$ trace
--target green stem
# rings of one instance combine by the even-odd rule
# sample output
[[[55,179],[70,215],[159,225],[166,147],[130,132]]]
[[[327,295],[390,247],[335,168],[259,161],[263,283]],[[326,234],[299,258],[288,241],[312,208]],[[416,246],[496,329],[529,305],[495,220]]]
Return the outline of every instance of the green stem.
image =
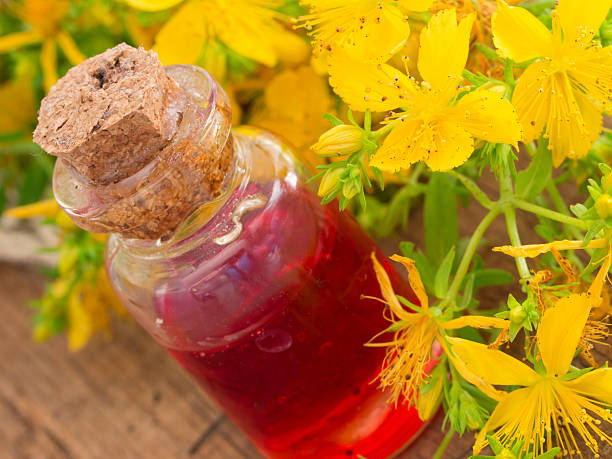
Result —
[[[570,225],[585,231],[589,230],[587,222],[581,220],[546,208],[529,202],[519,198],[514,198],[510,201],[515,207],[555,221]]]
[[[448,302],[452,302],[456,297],[469,268],[471,262],[479,243],[483,236],[486,230],[494,220],[501,212],[502,209],[497,205],[490,210],[477,227],[471,237],[458,267],[457,271],[452,283],[449,288],[446,300]]]
[[[529,155],[533,157],[537,153],[537,149],[533,141],[528,143],[524,143],[525,148],[529,154]]]
[[[563,199],[558,190],[553,180],[551,178],[546,185],[546,190],[553,204],[558,212],[568,216],[570,216],[566,204]],[[571,225],[564,224],[566,231],[570,234],[572,238],[577,239],[581,239],[584,237],[577,228]]]
[[[500,202],[503,203],[507,229],[510,241],[513,246],[520,246],[521,242],[516,221],[516,214],[514,204],[515,197],[514,192],[514,188],[511,176],[508,174],[504,174],[500,179]],[[521,278],[526,279],[531,277],[526,261],[524,257],[515,257],[515,261],[517,269]]]
[[[376,140],[377,140],[391,131],[395,125],[393,124],[389,124],[375,131],[370,132]]]
[[[516,213],[514,207],[510,204],[505,207],[504,212],[506,220],[508,234],[512,245],[514,246],[518,246],[522,245],[521,242],[516,221]],[[529,279],[531,275],[525,259],[524,257],[515,257],[516,266],[520,276],[523,279]]]
[[[438,448],[434,454],[432,458],[433,459],[441,459],[447,448],[453,438],[455,433],[452,429],[450,427]]]

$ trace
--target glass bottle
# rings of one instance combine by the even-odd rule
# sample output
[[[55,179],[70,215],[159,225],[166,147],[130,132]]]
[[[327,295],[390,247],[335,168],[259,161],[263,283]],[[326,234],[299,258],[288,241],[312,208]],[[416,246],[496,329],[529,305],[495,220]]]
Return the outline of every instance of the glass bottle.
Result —
[[[191,110],[186,111],[167,155],[115,185],[93,186],[61,161],[57,162],[53,185],[58,202],[77,224],[93,232],[107,232],[118,209],[131,209],[135,214],[146,209],[151,195],[162,193],[173,179],[196,188],[203,178],[185,164],[172,159],[172,149],[187,139],[209,153],[232,148],[232,162],[220,192],[213,199],[190,196],[193,211],[169,237],[153,241],[112,234],[107,244],[106,261],[108,274],[116,293],[136,320],[187,370],[267,458],[343,458],[362,455],[370,459],[389,457],[403,448],[423,426],[415,410],[386,403],[387,395],[377,390],[375,381],[386,350],[363,345],[388,325],[383,316],[384,304],[361,296],[381,296],[369,256],[374,251],[389,274],[396,291],[416,303],[413,292],[348,212],[339,212],[334,204],[324,206],[305,182],[305,172],[288,147],[269,133],[253,128],[230,129],[231,116],[227,96],[207,73],[194,66],[169,66],[165,72],[191,95]],[[142,178],[162,165],[167,173],[141,186]],[[174,175],[180,165],[180,180]]]

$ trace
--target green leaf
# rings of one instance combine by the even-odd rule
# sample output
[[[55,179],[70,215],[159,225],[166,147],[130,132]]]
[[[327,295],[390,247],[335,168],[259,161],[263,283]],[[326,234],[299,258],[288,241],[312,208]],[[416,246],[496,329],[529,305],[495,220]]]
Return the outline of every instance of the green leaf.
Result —
[[[573,205],[570,205],[570,209],[574,215],[579,218],[583,218],[581,217],[588,211],[587,207],[582,204],[577,204]]]
[[[531,200],[538,196],[544,188],[551,176],[552,170],[552,156],[550,151],[546,146],[546,142],[540,142],[538,148],[537,152],[528,168],[518,173],[516,181],[516,191],[517,195],[527,200]]]
[[[35,202],[41,199],[43,193],[47,186],[49,177],[43,169],[35,163],[32,163],[26,168],[24,178],[18,189],[18,205],[23,205]]]
[[[485,340],[483,338],[478,332],[477,330],[471,327],[467,326],[460,329],[456,331],[459,337],[468,340],[476,342],[481,344],[485,344]]]
[[[421,276],[422,281],[429,292],[434,292],[434,280],[435,276],[433,267],[427,258],[420,252],[415,252],[414,255],[415,265]]]
[[[332,126],[332,127],[336,127],[336,126],[345,124],[343,121],[334,115],[330,113],[324,113],[323,118],[327,120]]]
[[[457,206],[454,179],[447,174],[436,172],[431,175],[425,196],[424,215],[425,246],[427,257],[434,266],[439,266],[443,259],[452,247],[457,245],[458,238]]]
[[[561,451],[560,447],[556,447],[536,457],[535,459],[552,459],[557,456],[560,452]]]
[[[7,200],[6,195],[6,191],[4,187],[5,186],[0,186],[0,219],[5,209],[6,204]]]
[[[492,207],[493,203],[483,191],[479,187],[473,180],[459,173],[453,171],[451,174],[458,179],[480,204],[484,207],[488,209]]]
[[[401,252],[403,256],[410,258],[414,258],[414,250],[415,246],[414,243],[406,241],[401,241],[399,244],[400,252]]]
[[[514,279],[511,273],[507,271],[499,269],[483,269],[475,271],[474,272],[475,277],[474,286],[477,289],[483,287],[505,285],[511,284]]]
[[[437,297],[441,299],[446,297],[447,292],[448,288],[449,279],[455,256],[455,249],[453,246],[445,257],[436,273],[434,281],[434,293]]]
[[[458,303],[458,309],[461,310],[466,309],[471,304],[473,297],[474,291],[475,277],[475,273],[470,273],[466,278],[465,285],[463,289],[463,295]]]
[[[596,221],[598,222],[593,222],[593,223],[589,228],[585,236],[585,238],[583,242],[583,246],[586,246],[601,230],[605,227],[605,223],[602,221]]]

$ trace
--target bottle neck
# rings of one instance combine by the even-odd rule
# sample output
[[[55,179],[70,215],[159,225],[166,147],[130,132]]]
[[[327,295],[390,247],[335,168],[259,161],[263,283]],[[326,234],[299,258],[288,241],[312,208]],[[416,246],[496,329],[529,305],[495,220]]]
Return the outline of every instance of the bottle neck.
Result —
[[[165,68],[166,72],[189,96],[189,102],[178,115],[180,120],[178,130],[167,146],[163,148],[155,158],[135,173],[119,182],[102,186],[92,184],[62,160],[57,161],[54,176],[54,191],[57,201],[78,226],[92,232],[115,233],[124,241],[134,247],[158,247],[187,238],[224,204],[240,180],[241,160],[236,153],[236,142],[230,133],[231,115],[229,99],[208,73],[195,66],[178,65]]]
[[[220,227],[232,226],[230,221],[233,210],[237,203],[244,194],[251,179],[251,162],[249,157],[250,151],[245,147],[241,134],[229,136],[228,141],[232,146],[232,163],[227,173],[225,182],[217,195],[201,204],[190,213],[168,237],[155,239],[130,238],[118,233],[113,234],[111,238],[112,243],[120,246],[133,257],[141,259],[168,259],[183,255],[192,249],[200,246],[209,239],[214,239]]]

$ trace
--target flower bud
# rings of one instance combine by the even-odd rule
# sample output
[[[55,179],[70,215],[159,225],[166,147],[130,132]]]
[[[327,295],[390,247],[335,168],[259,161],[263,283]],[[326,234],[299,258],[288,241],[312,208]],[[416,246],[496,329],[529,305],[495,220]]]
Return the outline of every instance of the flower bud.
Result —
[[[438,375],[438,377],[430,384],[421,389],[416,405],[418,412],[419,418],[423,421],[430,419],[436,411],[442,399],[444,383],[444,378],[442,375]],[[422,390],[427,387],[426,391]]]
[[[609,218],[612,214],[612,197],[606,193],[601,195],[595,202],[595,207],[596,211],[600,218],[605,219]]]
[[[328,195],[337,185],[344,170],[340,167],[328,169],[324,175],[320,183],[318,190],[318,194],[320,197],[324,197]]]
[[[355,180],[353,179],[348,181],[344,183],[342,191],[343,195],[346,199],[352,199],[355,195],[359,193],[359,189],[356,184]]]
[[[352,125],[338,125],[322,134],[317,142],[311,147],[314,152],[321,156],[336,156],[349,155],[358,151],[363,147],[363,134],[362,130]]]
[[[510,321],[515,324],[519,325],[523,323],[523,322],[526,317],[526,313],[521,305],[513,307],[510,311],[509,316]]]

